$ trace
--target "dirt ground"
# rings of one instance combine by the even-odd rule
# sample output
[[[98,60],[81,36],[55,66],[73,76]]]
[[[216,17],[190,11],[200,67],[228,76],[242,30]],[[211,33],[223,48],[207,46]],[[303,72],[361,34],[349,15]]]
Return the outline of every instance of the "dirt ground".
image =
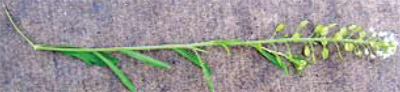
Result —
[[[215,39],[226,39],[239,38],[247,40],[262,39],[271,36],[275,26],[279,23],[285,23],[291,31],[301,20],[308,20],[314,24],[322,24],[337,23],[341,26],[346,26],[352,24],[362,25],[366,28],[373,27],[378,31],[388,31],[400,34],[400,0],[1,0],[0,4],[8,5],[23,31],[37,43],[48,44],[71,44],[81,46],[97,47],[102,46],[129,46],[200,42]],[[350,54],[345,54],[345,59],[339,59],[333,51],[328,60],[321,60],[309,67],[299,76],[294,74],[284,75],[283,71],[274,66],[252,49],[244,47],[234,47],[232,56],[227,56],[224,50],[218,47],[207,48],[211,53],[202,55],[213,69],[213,77],[216,92],[400,92],[400,72],[399,52],[389,59],[377,59],[359,58]],[[17,34],[12,28],[3,11],[0,11],[0,92],[128,92],[111,71],[105,68],[96,66],[87,66],[79,60],[52,52],[40,51],[35,51],[24,41]],[[123,55],[115,53],[113,55],[121,59],[120,66],[137,86],[139,92],[207,92],[207,86],[199,69],[183,58],[171,51],[159,50],[143,52],[173,65],[172,69],[157,69],[138,62]],[[300,47],[292,47],[300,54]],[[303,34],[311,33],[307,31]]]

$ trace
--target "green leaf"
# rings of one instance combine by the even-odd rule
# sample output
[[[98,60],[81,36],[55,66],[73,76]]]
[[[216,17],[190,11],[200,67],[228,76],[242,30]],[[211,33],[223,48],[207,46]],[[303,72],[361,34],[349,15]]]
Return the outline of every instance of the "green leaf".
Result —
[[[212,71],[208,64],[202,61],[201,57],[197,51],[193,49],[194,53],[192,52],[188,52],[187,50],[180,48],[174,48],[173,50],[179,54],[179,55],[183,56],[189,60],[196,66],[202,69],[202,71],[207,82],[208,86],[210,92],[213,92],[214,88],[214,84],[213,84],[211,76],[212,72]]]
[[[327,47],[323,47],[322,52],[323,59],[327,59],[329,56],[329,51]]]
[[[259,45],[254,45],[255,49],[262,55],[269,60],[276,66],[277,66],[285,71],[285,73],[287,73],[288,75],[289,71],[289,70],[285,63],[283,62],[279,56],[280,55],[273,54],[267,51],[263,50],[261,44],[257,44]]]
[[[172,49],[180,55],[183,56],[187,59],[189,60],[195,65],[199,67],[200,67],[200,64],[197,57],[194,55],[194,53],[187,52],[185,49],[177,48]]]
[[[196,54],[192,52],[188,52],[187,50],[180,48],[174,48],[173,50],[179,54],[179,55],[183,56],[190,61],[191,61],[191,63],[200,68],[202,68],[201,65],[201,63],[200,58],[195,55]],[[208,72],[212,73],[212,71],[210,67],[209,67],[207,63],[205,63],[205,68],[206,68]]]
[[[201,58],[201,57],[197,51],[195,50],[193,50],[196,56],[197,57],[200,64],[200,66],[203,72],[204,76],[206,79],[207,85],[208,83],[209,92],[213,92],[214,90],[214,85],[212,81],[211,74],[211,68],[204,62],[203,61]]]
[[[282,61],[281,57],[279,55],[275,54],[274,54],[276,58],[277,63],[280,68],[283,69],[286,74],[289,74],[289,69],[284,62],[285,61]]]
[[[105,66],[106,64],[100,59],[92,53],[90,52],[72,52],[64,51],[60,51],[60,53],[66,55],[81,59],[82,60],[87,64],[90,65],[94,65]],[[117,64],[118,63],[118,59],[116,58],[111,57],[109,54],[103,52],[99,53],[101,54],[105,57],[111,61],[112,61],[113,64]]]
[[[103,54],[98,52],[93,52],[92,55],[96,56],[96,57],[104,62],[113,72],[121,81],[124,85],[126,87],[132,92],[136,92],[136,88],[129,78],[129,77],[124,74],[122,70],[117,67],[117,64],[113,63],[114,61],[114,60],[109,58],[109,56]]]
[[[137,59],[142,62],[150,65],[155,67],[164,68],[170,68],[172,67],[168,64],[161,61],[155,59],[151,57],[140,53],[135,51],[125,50],[124,50],[120,51],[120,52],[129,56],[133,58]]]

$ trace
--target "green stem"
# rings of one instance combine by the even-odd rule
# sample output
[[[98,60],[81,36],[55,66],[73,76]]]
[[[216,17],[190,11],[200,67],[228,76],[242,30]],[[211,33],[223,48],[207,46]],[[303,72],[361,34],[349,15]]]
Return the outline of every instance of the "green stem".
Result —
[[[95,55],[105,62],[107,65],[114,73],[122,82],[131,92],[136,92],[136,87],[134,85],[127,76],[125,76],[123,72],[121,71],[123,70],[121,70],[109,60],[101,54],[98,52],[93,52],[94,56]]]
[[[336,42],[335,41],[335,45],[338,51],[338,54],[341,59],[344,59],[342,54],[341,51],[339,44]]]
[[[6,15],[8,19],[11,23],[13,27],[21,37],[29,43],[29,45],[31,45],[34,49],[35,47],[35,45],[33,41],[31,40],[24,34],[22,32],[16,24],[12,17],[11,16],[11,15],[8,8],[6,7],[8,6],[4,6],[4,8]]]
[[[308,42],[310,46],[311,52],[311,56],[312,62],[315,62],[316,61],[315,52],[314,46],[312,42]]]
[[[190,49],[194,47],[213,46],[217,46],[221,44],[219,44],[211,41],[209,42],[204,42],[188,44],[173,44],[159,45],[147,46],[127,47],[91,47],[75,48],[71,48],[55,47],[40,45],[35,45],[34,44],[35,50],[40,50],[59,51],[71,51],[84,52],[103,51],[111,51],[130,50],[153,50],[166,49],[181,48],[185,48]],[[347,39],[337,40],[329,38],[281,38],[279,39],[257,40],[255,41],[238,42],[234,42],[226,43],[226,45],[233,46],[242,45],[246,45],[270,43],[276,43],[295,42],[318,42],[324,40],[328,41],[329,42],[342,42],[347,43],[362,44],[377,43],[374,41],[367,41],[352,39]]]

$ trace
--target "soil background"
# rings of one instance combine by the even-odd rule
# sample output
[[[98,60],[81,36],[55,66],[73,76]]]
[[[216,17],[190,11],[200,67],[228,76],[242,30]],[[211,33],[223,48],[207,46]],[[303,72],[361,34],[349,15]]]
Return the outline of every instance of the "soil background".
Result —
[[[353,24],[364,26],[366,30],[372,27],[379,31],[385,31],[400,34],[400,0],[394,0],[1,0],[0,4],[8,5],[18,24],[28,36],[38,43],[45,44],[68,44],[91,47],[134,46],[166,44],[189,43],[207,41],[215,39],[229,39],[238,38],[246,40],[266,39],[272,35],[275,26],[280,23],[286,23],[288,28],[283,34],[292,33],[296,25],[303,20],[311,20],[311,26],[301,33],[307,35],[311,34],[312,26],[322,24],[338,23],[339,26],[347,26]],[[338,58],[335,48],[331,46],[330,58],[326,60],[320,60],[306,69],[301,75],[292,74],[286,75],[281,70],[274,66],[252,49],[248,47],[233,47],[233,56],[227,56],[224,50],[220,47],[210,47],[206,48],[210,53],[202,55],[204,59],[213,69],[213,77],[216,92],[400,92],[400,72],[399,51],[389,59],[377,59],[359,58],[351,54],[345,54],[345,59]],[[0,15],[0,92],[128,92],[109,69],[96,66],[87,66],[79,60],[53,52],[41,51],[34,51],[12,28],[10,22],[6,19],[5,12],[1,10]],[[183,58],[171,51],[163,50],[143,51],[142,52],[173,65],[172,69],[160,69],[151,67],[120,54],[114,52],[113,56],[120,58],[119,66],[132,80],[137,87],[139,92],[207,92],[207,86],[199,69]],[[295,53],[301,53],[301,46],[292,46]]]

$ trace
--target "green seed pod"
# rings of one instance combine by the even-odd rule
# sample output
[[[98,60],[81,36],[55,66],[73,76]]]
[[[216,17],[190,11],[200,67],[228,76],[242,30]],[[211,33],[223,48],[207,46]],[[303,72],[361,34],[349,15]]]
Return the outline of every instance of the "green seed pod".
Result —
[[[322,49],[322,53],[323,59],[327,59],[329,56],[329,51],[327,47],[325,47]]]
[[[359,26],[358,25],[355,29],[356,32],[360,32],[363,31],[363,27]]]
[[[284,30],[285,26],[285,24],[279,24],[276,28],[275,32],[276,30],[276,32],[280,32]]]
[[[295,68],[298,73],[302,73],[300,72],[305,69],[307,65],[307,61],[303,59],[299,58],[294,58],[292,61],[293,64]]]
[[[359,33],[358,40],[361,40],[365,38],[367,34],[365,31],[363,31]]]
[[[334,35],[333,39],[334,37],[334,40],[339,40],[343,39],[343,35],[339,32],[338,32]]]
[[[352,25],[348,27],[349,30],[354,31],[356,30],[357,26],[358,25]]]
[[[298,27],[299,30],[304,28],[308,25],[309,21],[304,21],[300,22],[300,23]]]
[[[332,28],[336,26],[338,24],[335,23],[333,23],[327,26],[330,28]]]
[[[301,36],[302,35],[298,33],[294,33],[296,34],[293,34],[292,38],[300,38]]]
[[[289,34],[284,34],[284,37],[289,37]]]
[[[305,56],[309,56],[311,52],[310,49],[310,48],[307,44],[306,46],[305,44],[304,49],[303,51]]]
[[[355,52],[356,55],[361,58],[362,56],[362,51],[359,50]]]
[[[319,35],[324,36],[326,36],[329,32],[329,27],[325,27],[320,31]]]
[[[355,46],[354,45],[353,43],[345,43],[344,48],[345,46],[345,51],[353,51]]]
[[[328,41],[326,40],[321,40],[321,43],[323,47],[326,47],[328,43]]]
[[[317,34],[321,33],[321,32],[324,28],[324,26],[322,25],[317,25],[314,30],[315,33]]]
[[[339,33],[343,34],[341,35],[343,36],[348,35],[348,31],[346,27],[344,27],[340,29]]]

